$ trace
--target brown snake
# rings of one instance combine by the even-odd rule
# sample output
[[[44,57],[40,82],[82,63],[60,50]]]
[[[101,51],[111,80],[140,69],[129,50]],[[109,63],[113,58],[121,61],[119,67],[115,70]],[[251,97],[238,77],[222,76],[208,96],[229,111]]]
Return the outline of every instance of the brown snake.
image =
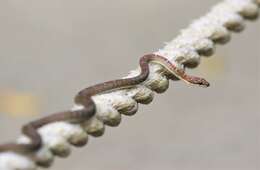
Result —
[[[96,107],[94,102],[91,97],[100,93],[122,88],[128,88],[136,85],[145,81],[149,74],[149,63],[152,62],[157,63],[161,65],[169,72],[173,75],[182,80],[186,82],[191,84],[195,84],[207,87],[210,85],[205,79],[198,77],[192,76],[185,74],[184,70],[178,68],[167,59],[161,56],[153,54],[148,54],[141,57],[139,63],[141,70],[140,74],[132,78],[120,79],[104,82],[84,89],[77,94],[75,98],[75,103],[79,104],[84,106],[84,109],[76,111],[67,111],[56,113],[51,115],[28,123],[22,127],[22,133],[30,138],[31,142],[29,144],[25,144],[11,143],[0,145],[0,152],[6,152],[10,151],[28,154],[34,153],[36,151],[42,146],[42,139],[37,129],[43,126],[52,122],[63,121],[68,121],[72,120],[83,121],[87,120],[94,116],[96,112]]]

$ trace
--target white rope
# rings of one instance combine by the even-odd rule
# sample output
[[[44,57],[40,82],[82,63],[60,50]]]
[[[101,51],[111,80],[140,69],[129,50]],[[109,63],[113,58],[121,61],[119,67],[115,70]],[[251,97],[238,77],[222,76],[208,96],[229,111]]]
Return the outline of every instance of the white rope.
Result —
[[[116,126],[120,123],[121,118],[121,114],[128,115],[132,115],[137,112],[138,107],[138,103],[147,104],[153,100],[154,95],[153,91],[160,93],[166,91],[169,85],[169,81],[162,73],[165,71],[163,67],[152,63],[150,67],[151,71],[149,77],[145,82],[132,89],[119,90],[105,94],[99,95],[93,97],[97,107],[97,114],[90,120],[85,122],[80,125],[66,122],[58,122],[49,124],[44,126],[38,130],[42,137],[44,145],[37,153],[38,163],[34,162],[29,158],[25,156],[10,152],[0,153],[0,170],[34,170],[39,166],[49,167],[53,161],[55,156],[65,157],[69,155],[71,145],[78,146],[84,145],[88,139],[88,134],[95,136],[100,136],[104,133],[105,125]],[[195,21],[186,29],[182,30],[179,36],[170,42],[163,48],[154,53],[158,54],[167,58],[173,62],[179,67],[196,67],[200,62],[201,56],[209,56],[213,54],[216,43],[224,44],[230,40],[230,31],[239,32],[245,28],[244,19],[255,19],[258,14],[258,9],[260,5],[260,0],[226,0],[212,7],[209,13]],[[30,141],[26,136],[22,136],[16,141],[19,143],[29,143]],[[127,77],[131,77],[140,73],[138,69],[130,72]],[[76,105],[71,110],[78,110],[84,107]]]

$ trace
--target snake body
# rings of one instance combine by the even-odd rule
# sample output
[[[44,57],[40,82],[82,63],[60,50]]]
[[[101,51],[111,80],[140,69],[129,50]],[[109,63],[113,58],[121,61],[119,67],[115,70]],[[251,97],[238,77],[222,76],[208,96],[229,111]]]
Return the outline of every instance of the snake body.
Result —
[[[174,64],[164,57],[154,54],[148,54],[140,58],[139,63],[141,70],[140,74],[134,77],[124,79],[120,79],[104,82],[84,89],[79,92],[75,97],[75,103],[79,104],[84,106],[84,109],[75,111],[67,111],[55,113],[48,116],[28,123],[22,127],[22,133],[30,138],[31,142],[27,144],[9,143],[0,145],[0,152],[7,152],[11,151],[20,153],[29,154],[33,153],[40,149],[42,145],[42,139],[40,135],[37,130],[44,125],[54,122],[61,121],[72,121],[70,120],[84,121],[89,119],[95,115],[96,111],[96,106],[93,100],[92,101],[92,96],[102,93],[121,88],[129,88],[141,83],[145,81],[149,75],[149,63],[151,62],[156,63],[161,65],[169,72],[173,75],[182,80],[190,84],[194,84],[203,86],[208,87],[209,83],[205,79],[198,77],[192,76],[185,74],[184,70],[177,68]]]

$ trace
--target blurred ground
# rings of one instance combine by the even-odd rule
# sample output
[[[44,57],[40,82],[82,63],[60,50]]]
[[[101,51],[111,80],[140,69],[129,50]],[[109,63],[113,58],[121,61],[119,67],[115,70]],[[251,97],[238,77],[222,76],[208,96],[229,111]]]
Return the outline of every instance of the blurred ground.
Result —
[[[71,107],[74,94],[84,87],[106,80],[122,77],[130,70],[137,67],[139,57],[146,53],[154,51],[163,46],[163,42],[169,41],[178,34],[179,30],[186,27],[192,20],[204,14],[217,0],[206,1],[202,0],[199,4],[195,1],[169,0],[155,0],[107,1],[103,0],[91,1],[64,1],[54,0],[36,1],[30,0],[24,1],[11,0],[0,2],[0,100],[0,124],[1,142],[12,140],[19,134],[19,127],[26,122],[34,118]],[[73,151],[69,158],[65,160],[56,159],[53,170],[81,170],[85,169],[100,170],[112,170],[117,169],[130,170],[173,170],[259,170],[260,155],[259,144],[259,102],[260,96],[259,92],[260,22],[247,23],[246,31],[239,35],[232,35],[232,42],[222,47],[218,46],[216,55],[211,58],[203,59],[200,67],[191,73],[203,76],[212,83],[209,89],[190,87],[181,82],[171,83],[167,93],[156,96],[154,102],[148,106],[142,106],[137,114],[132,117],[123,117],[122,122],[118,128],[107,127],[105,135],[99,139],[90,138],[88,146]]]

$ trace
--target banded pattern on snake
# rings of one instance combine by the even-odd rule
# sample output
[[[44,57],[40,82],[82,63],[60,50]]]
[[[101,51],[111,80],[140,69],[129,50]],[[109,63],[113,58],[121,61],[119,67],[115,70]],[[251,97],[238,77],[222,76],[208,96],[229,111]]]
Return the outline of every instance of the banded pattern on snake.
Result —
[[[200,85],[208,88],[209,84],[205,79],[198,77],[192,76],[185,74],[184,70],[178,68],[165,57],[154,54],[148,54],[140,58],[139,63],[141,70],[140,74],[132,78],[120,79],[105,82],[86,88],[82,90],[76,95],[75,99],[75,103],[78,104],[83,105],[84,109],[76,111],[67,111],[55,113],[48,116],[28,123],[22,127],[22,133],[30,138],[31,142],[27,144],[9,143],[0,145],[0,152],[16,152],[26,154],[32,154],[42,147],[42,139],[37,129],[49,123],[60,121],[72,121],[70,120],[84,121],[89,119],[96,114],[96,107],[94,102],[91,97],[95,95],[113,90],[124,88],[130,88],[136,85],[145,81],[149,75],[149,63],[152,62],[162,65],[170,74],[190,84]]]

